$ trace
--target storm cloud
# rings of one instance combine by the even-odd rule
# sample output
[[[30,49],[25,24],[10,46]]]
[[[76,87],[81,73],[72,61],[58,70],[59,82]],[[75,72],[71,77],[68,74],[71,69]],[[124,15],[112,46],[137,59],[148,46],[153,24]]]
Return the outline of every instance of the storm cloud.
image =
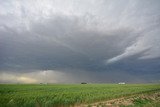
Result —
[[[0,0],[0,82],[3,83],[37,83],[41,82],[58,83],[73,83],[86,81],[87,82],[99,82],[107,83],[120,82],[122,81],[131,83],[150,82],[158,82],[160,77],[160,11],[160,0],[154,0],[151,1],[147,0],[111,0],[67,0],[66,1],[60,0],[13,0]]]

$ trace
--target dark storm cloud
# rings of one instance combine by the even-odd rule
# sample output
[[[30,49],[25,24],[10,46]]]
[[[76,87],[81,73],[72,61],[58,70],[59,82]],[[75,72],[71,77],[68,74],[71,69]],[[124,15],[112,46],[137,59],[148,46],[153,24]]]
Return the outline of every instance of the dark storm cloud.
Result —
[[[40,2],[38,1],[11,1],[1,1],[2,5],[0,7],[1,10],[0,15],[0,71],[2,75],[0,80],[1,82],[12,81],[4,78],[8,76],[17,82],[27,82],[25,81],[36,82],[43,81],[43,75],[48,76],[48,80],[44,81],[54,82],[76,82],[80,81],[95,82],[116,82],[120,81],[133,82],[147,82],[158,81],[160,72],[159,70],[160,62],[160,35],[159,37],[160,29],[160,15],[158,10],[160,9],[159,2],[158,0],[148,1],[144,1],[132,0],[128,1],[124,0],[118,1],[109,1],[103,0],[99,1],[67,1],[69,2],[46,0]],[[36,80],[34,80],[32,75],[37,74]],[[64,81],[60,79],[58,78],[64,78]],[[18,74],[20,78],[17,77]],[[57,78],[54,76],[57,75]]]
[[[74,20],[69,20],[63,17],[59,17],[55,19],[45,23],[37,24],[32,25],[32,31],[30,32],[26,31],[21,33],[15,32],[9,31],[11,32],[3,32],[2,37],[3,41],[1,42],[2,46],[2,57],[3,55],[1,63],[1,69],[8,70],[38,69],[42,70],[49,69],[56,69],[71,68],[69,69],[75,68],[85,70],[89,70],[93,71],[98,69],[105,68],[104,60],[115,56],[119,54],[124,51],[126,47],[132,44],[135,39],[135,35],[133,35],[134,31],[129,30],[131,29],[123,28],[114,30],[108,33],[102,33],[98,31],[95,31],[83,29],[81,32],[78,27],[83,28],[83,26],[78,26],[78,22],[74,22]],[[130,38],[125,36],[130,35]],[[68,22],[70,25],[69,27]]]

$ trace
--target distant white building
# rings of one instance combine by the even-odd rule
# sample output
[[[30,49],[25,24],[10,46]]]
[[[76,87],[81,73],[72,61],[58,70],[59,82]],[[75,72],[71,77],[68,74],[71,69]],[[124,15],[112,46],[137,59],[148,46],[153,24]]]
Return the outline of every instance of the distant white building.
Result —
[[[127,84],[124,82],[120,82],[117,84]]]

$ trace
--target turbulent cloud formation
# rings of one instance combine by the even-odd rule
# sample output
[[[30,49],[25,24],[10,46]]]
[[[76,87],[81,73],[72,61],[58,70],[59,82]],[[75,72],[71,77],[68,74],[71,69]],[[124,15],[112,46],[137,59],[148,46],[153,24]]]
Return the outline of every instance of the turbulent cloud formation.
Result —
[[[37,83],[41,82],[58,83],[64,83],[62,82],[70,83],[87,81],[88,82],[116,82],[123,81],[135,83],[136,82],[158,82],[160,77],[160,11],[160,0],[118,0],[75,0],[31,0],[0,0],[0,82],[3,83],[17,82],[28,83]],[[46,72],[46,76],[42,74]]]

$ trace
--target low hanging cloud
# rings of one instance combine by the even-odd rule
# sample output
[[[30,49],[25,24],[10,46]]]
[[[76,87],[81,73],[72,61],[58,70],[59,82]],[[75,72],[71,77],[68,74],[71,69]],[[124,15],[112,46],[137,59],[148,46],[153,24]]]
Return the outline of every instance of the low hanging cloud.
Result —
[[[87,72],[82,71],[78,72],[68,71],[67,72],[52,70],[33,70],[29,72],[7,72],[9,71],[4,72],[0,72],[0,83],[79,83],[83,81],[90,82],[90,80],[92,80]],[[77,78],[80,76],[82,78]]]
[[[57,77],[61,75],[62,75],[64,74],[54,71],[49,70],[45,71],[36,71],[28,73],[14,73],[10,72],[6,73],[6,72],[1,73],[0,80],[2,82],[17,83],[56,83],[57,81]],[[51,75],[53,76],[50,76]],[[9,78],[6,78],[7,77]]]
[[[46,81],[51,83],[74,82],[88,81],[89,82],[116,82],[120,81],[137,82],[144,82],[159,81],[159,77],[160,71],[159,72],[160,60],[160,15],[159,11],[160,9],[159,0],[146,1],[142,0],[141,1],[135,0],[122,0],[118,1],[114,0],[110,1],[102,0],[97,1],[95,0],[79,0],[75,1],[71,0],[64,1],[60,0],[44,0],[38,1],[26,0],[13,0],[15,1],[7,0],[1,1],[0,10],[0,69],[1,77],[0,82],[13,82],[34,83],[44,82],[42,72],[46,72],[50,75]],[[38,75],[37,78],[33,78],[33,75]]]
[[[160,48],[160,37],[159,39],[158,35],[160,32],[158,28],[159,28],[159,24],[156,26],[158,27],[153,30],[146,32],[148,33],[144,32],[143,36],[140,35],[140,36],[135,43],[128,47],[126,47],[125,51],[121,54],[108,60],[107,59],[107,63],[110,63],[115,62],[124,58],[129,57],[131,56],[142,52],[145,51],[143,55],[144,56],[139,57],[139,59],[144,59],[155,58],[159,58],[160,56],[160,51],[157,50]]]

